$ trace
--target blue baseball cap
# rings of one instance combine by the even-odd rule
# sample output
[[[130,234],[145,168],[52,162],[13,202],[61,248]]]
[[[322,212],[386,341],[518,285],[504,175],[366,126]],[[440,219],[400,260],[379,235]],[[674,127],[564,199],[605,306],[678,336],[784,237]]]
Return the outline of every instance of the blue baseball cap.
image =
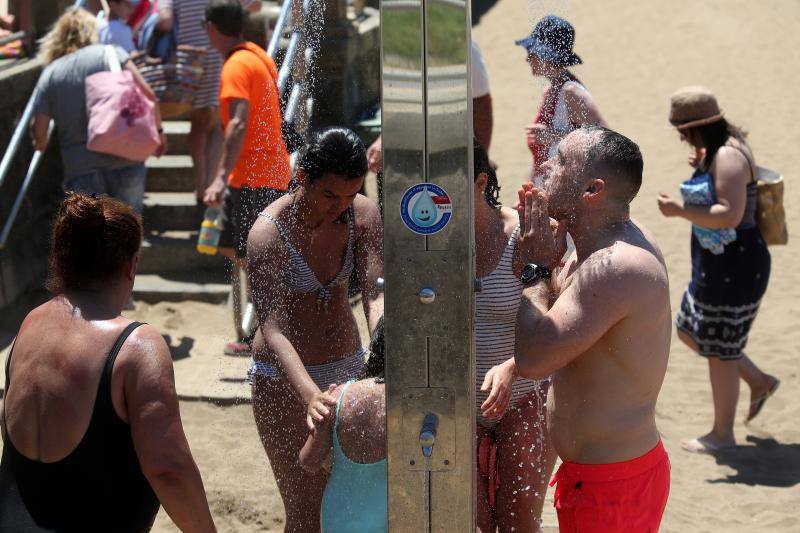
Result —
[[[574,43],[574,28],[569,22],[562,18],[554,15],[548,15],[538,22],[529,36],[523,39],[518,40],[514,43],[525,48],[529,54],[535,55],[558,66],[570,66],[583,63],[581,58],[572,51]]]

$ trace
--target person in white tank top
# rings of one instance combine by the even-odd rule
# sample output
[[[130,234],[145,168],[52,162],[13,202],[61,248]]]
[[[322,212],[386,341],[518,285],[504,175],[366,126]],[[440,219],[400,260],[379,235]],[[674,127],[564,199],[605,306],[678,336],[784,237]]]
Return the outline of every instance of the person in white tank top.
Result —
[[[516,249],[519,219],[515,210],[501,206],[497,200],[499,189],[497,178],[485,150],[477,142],[474,148],[476,261],[476,276],[482,281],[482,289],[476,296],[475,337],[476,361],[476,416],[478,421],[476,439],[479,466],[477,499],[478,525],[481,531],[540,531],[540,519],[544,497],[555,457],[550,446],[545,423],[545,403],[548,384],[519,378],[514,361],[516,316],[521,300],[523,286],[519,278],[522,268]]]

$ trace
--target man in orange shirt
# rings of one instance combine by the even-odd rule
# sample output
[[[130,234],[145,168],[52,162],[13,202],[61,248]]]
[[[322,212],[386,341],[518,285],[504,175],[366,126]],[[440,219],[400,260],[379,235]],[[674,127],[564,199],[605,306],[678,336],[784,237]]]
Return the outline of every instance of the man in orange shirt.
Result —
[[[245,12],[238,1],[214,0],[206,8],[204,23],[211,44],[225,59],[222,70],[220,89],[220,112],[224,135],[222,156],[213,180],[205,191],[204,200],[206,205],[222,205],[222,233],[219,244],[219,251],[244,269],[248,234],[259,213],[287,191],[291,177],[290,159],[281,132],[282,121],[277,84],[278,73],[275,63],[262,48],[242,37]]]

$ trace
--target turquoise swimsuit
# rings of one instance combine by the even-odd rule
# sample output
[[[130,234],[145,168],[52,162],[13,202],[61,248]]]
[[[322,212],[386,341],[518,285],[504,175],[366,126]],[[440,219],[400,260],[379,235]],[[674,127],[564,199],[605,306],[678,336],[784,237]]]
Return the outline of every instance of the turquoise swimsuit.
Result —
[[[330,476],[324,493],[321,510],[321,528],[324,533],[358,532],[367,533],[386,532],[388,527],[387,498],[387,463],[386,459],[373,463],[364,464],[355,462],[345,456],[341,448],[338,437],[339,411],[346,391],[355,380],[350,380],[345,385],[337,403],[335,424],[333,428],[333,464]]]

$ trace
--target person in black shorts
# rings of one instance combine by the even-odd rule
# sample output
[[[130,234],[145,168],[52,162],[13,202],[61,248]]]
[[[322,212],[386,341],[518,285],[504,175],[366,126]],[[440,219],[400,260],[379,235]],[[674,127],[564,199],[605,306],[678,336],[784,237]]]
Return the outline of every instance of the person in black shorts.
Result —
[[[212,182],[205,191],[204,198],[206,205],[221,205],[223,230],[218,251],[233,261],[237,268],[245,269],[246,243],[250,229],[261,211],[287,191],[291,177],[290,159],[281,131],[282,121],[277,83],[278,72],[274,62],[259,45],[244,40],[242,33],[245,15],[240,3],[214,0],[206,7],[204,23],[211,45],[225,58],[220,81],[220,112],[224,133],[222,156]],[[244,355],[251,351],[246,338],[225,345],[225,354]]]

